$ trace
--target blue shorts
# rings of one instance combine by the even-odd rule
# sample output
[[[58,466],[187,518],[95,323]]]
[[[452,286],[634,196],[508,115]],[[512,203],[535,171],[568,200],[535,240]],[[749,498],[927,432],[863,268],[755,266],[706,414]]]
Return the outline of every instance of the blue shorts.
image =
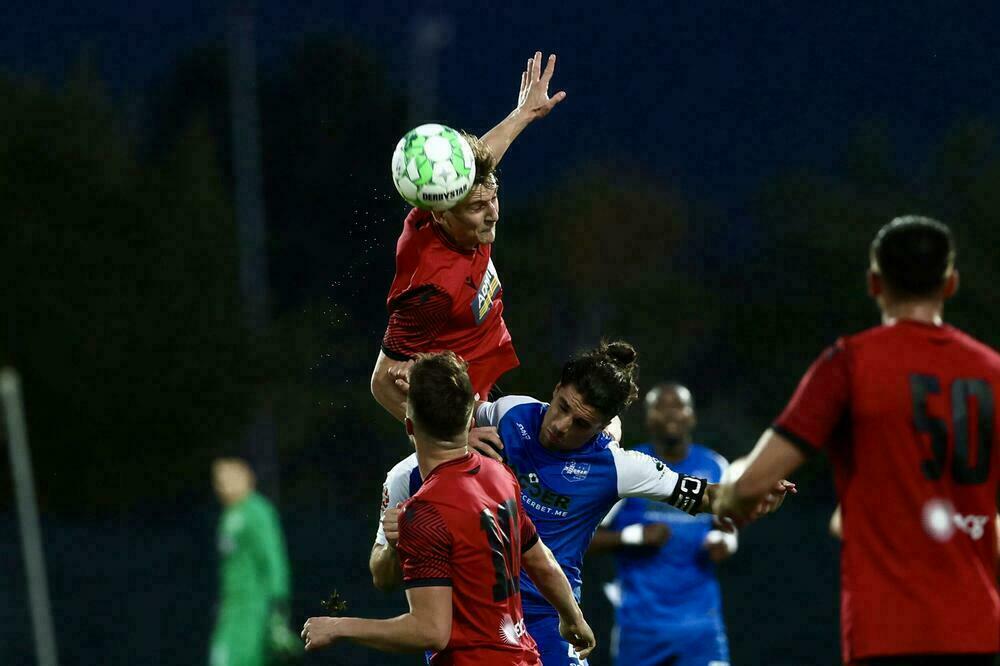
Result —
[[[650,627],[615,627],[612,643],[612,652],[616,666],[729,666],[729,649],[724,627],[720,621],[679,624],[653,631]]]
[[[537,643],[541,661],[544,666],[587,666],[588,662],[579,658],[575,650],[571,644],[563,639],[559,633],[559,620],[558,615],[548,614],[540,615],[525,615],[525,624],[528,632]]]

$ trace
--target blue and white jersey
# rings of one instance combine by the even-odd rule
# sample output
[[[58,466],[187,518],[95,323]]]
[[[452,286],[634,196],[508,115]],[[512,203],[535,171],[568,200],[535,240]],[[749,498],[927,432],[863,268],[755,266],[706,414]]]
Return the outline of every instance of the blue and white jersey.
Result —
[[[616,600],[618,626],[639,626],[658,629],[657,623],[674,628],[687,621],[717,620],[721,617],[721,598],[714,565],[708,557],[705,545],[708,534],[714,530],[712,514],[688,515],[660,502],[643,498],[629,498],[618,503],[601,525],[617,531],[634,524],[665,523],[672,532],[667,543],[656,552],[638,548],[625,548],[616,553],[620,600]],[[720,481],[728,465],[724,458],[710,449],[692,444],[688,456],[682,461],[671,463],[672,468],[679,473],[706,478],[713,484]],[[646,443],[632,449],[653,456],[654,448]]]
[[[476,412],[477,426],[495,426],[504,445],[503,456],[520,481],[523,506],[534,523],[542,540],[553,553],[567,577],[578,600],[580,596],[582,559],[596,529],[611,508],[623,497],[642,497],[665,500],[674,492],[679,476],[663,463],[644,453],[624,450],[607,434],[600,433],[578,449],[566,452],[547,449],[539,442],[540,427],[548,404],[523,396],[507,396],[492,403],[481,403]],[[416,456],[412,455],[389,471],[383,493],[383,508],[393,507],[419,489],[419,473],[416,469]],[[522,604],[526,615],[556,613],[522,571],[521,580]],[[386,543],[380,525],[378,543]]]

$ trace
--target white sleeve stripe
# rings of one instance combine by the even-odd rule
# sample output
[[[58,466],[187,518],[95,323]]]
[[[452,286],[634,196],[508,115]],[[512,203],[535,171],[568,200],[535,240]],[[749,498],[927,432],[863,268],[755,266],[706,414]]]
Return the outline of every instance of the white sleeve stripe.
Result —
[[[636,451],[627,451],[618,447],[607,447],[613,458],[617,474],[619,497],[643,497],[664,502],[673,494],[680,476],[662,462],[646,454]]]
[[[480,427],[490,426],[497,427],[504,416],[510,409],[519,405],[529,403],[538,403],[539,401],[531,397],[520,395],[511,395],[502,397],[494,402],[485,402],[479,405],[475,415],[476,425]]]

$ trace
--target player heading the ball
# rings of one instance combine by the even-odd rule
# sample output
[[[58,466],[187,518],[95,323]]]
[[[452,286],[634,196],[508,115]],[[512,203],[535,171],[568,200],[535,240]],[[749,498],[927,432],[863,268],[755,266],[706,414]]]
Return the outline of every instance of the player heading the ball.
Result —
[[[425,125],[407,134],[393,162],[394,180],[410,201],[434,206],[435,210],[414,208],[405,219],[396,249],[396,273],[387,297],[388,323],[370,382],[374,399],[400,421],[405,417],[405,394],[395,384],[399,368],[420,353],[452,350],[469,364],[468,370],[475,392],[486,399],[498,377],[519,364],[503,315],[504,306],[502,284],[491,253],[500,214],[498,181],[494,170],[515,138],[532,122],[544,116],[566,96],[562,91],[550,97],[547,90],[555,69],[555,55],[551,55],[543,72],[540,51],[527,61],[514,110],[480,140],[437,125]],[[461,191],[471,177],[469,190],[455,202],[451,194]],[[440,201],[426,200],[430,196],[442,197]]]

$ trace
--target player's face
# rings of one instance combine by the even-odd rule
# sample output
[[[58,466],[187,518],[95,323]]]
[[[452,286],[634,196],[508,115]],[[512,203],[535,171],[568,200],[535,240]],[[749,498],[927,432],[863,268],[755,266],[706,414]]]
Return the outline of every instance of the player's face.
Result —
[[[690,395],[686,389],[665,389],[659,395],[647,408],[646,417],[647,430],[653,438],[672,442],[682,442],[686,440],[693,429],[695,424],[695,414],[691,404]]]
[[[441,215],[441,223],[458,245],[464,248],[473,248],[480,244],[492,244],[495,240],[499,211],[498,188],[485,185],[477,185],[463,201]]]
[[[560,450],[574,450],[582,446],[601,431],[609,422],[598,410],[587,404],[573,385],[565,386],[560,384],[556,386],[550,406],[543,418],[539,438],[543,446]]]
[[[239,501],[248,495],[253,487],[253,475],[247,467],[240,463],[225,461],[218,461],[213,466],[213,487],[221,503],[228,506]]]

